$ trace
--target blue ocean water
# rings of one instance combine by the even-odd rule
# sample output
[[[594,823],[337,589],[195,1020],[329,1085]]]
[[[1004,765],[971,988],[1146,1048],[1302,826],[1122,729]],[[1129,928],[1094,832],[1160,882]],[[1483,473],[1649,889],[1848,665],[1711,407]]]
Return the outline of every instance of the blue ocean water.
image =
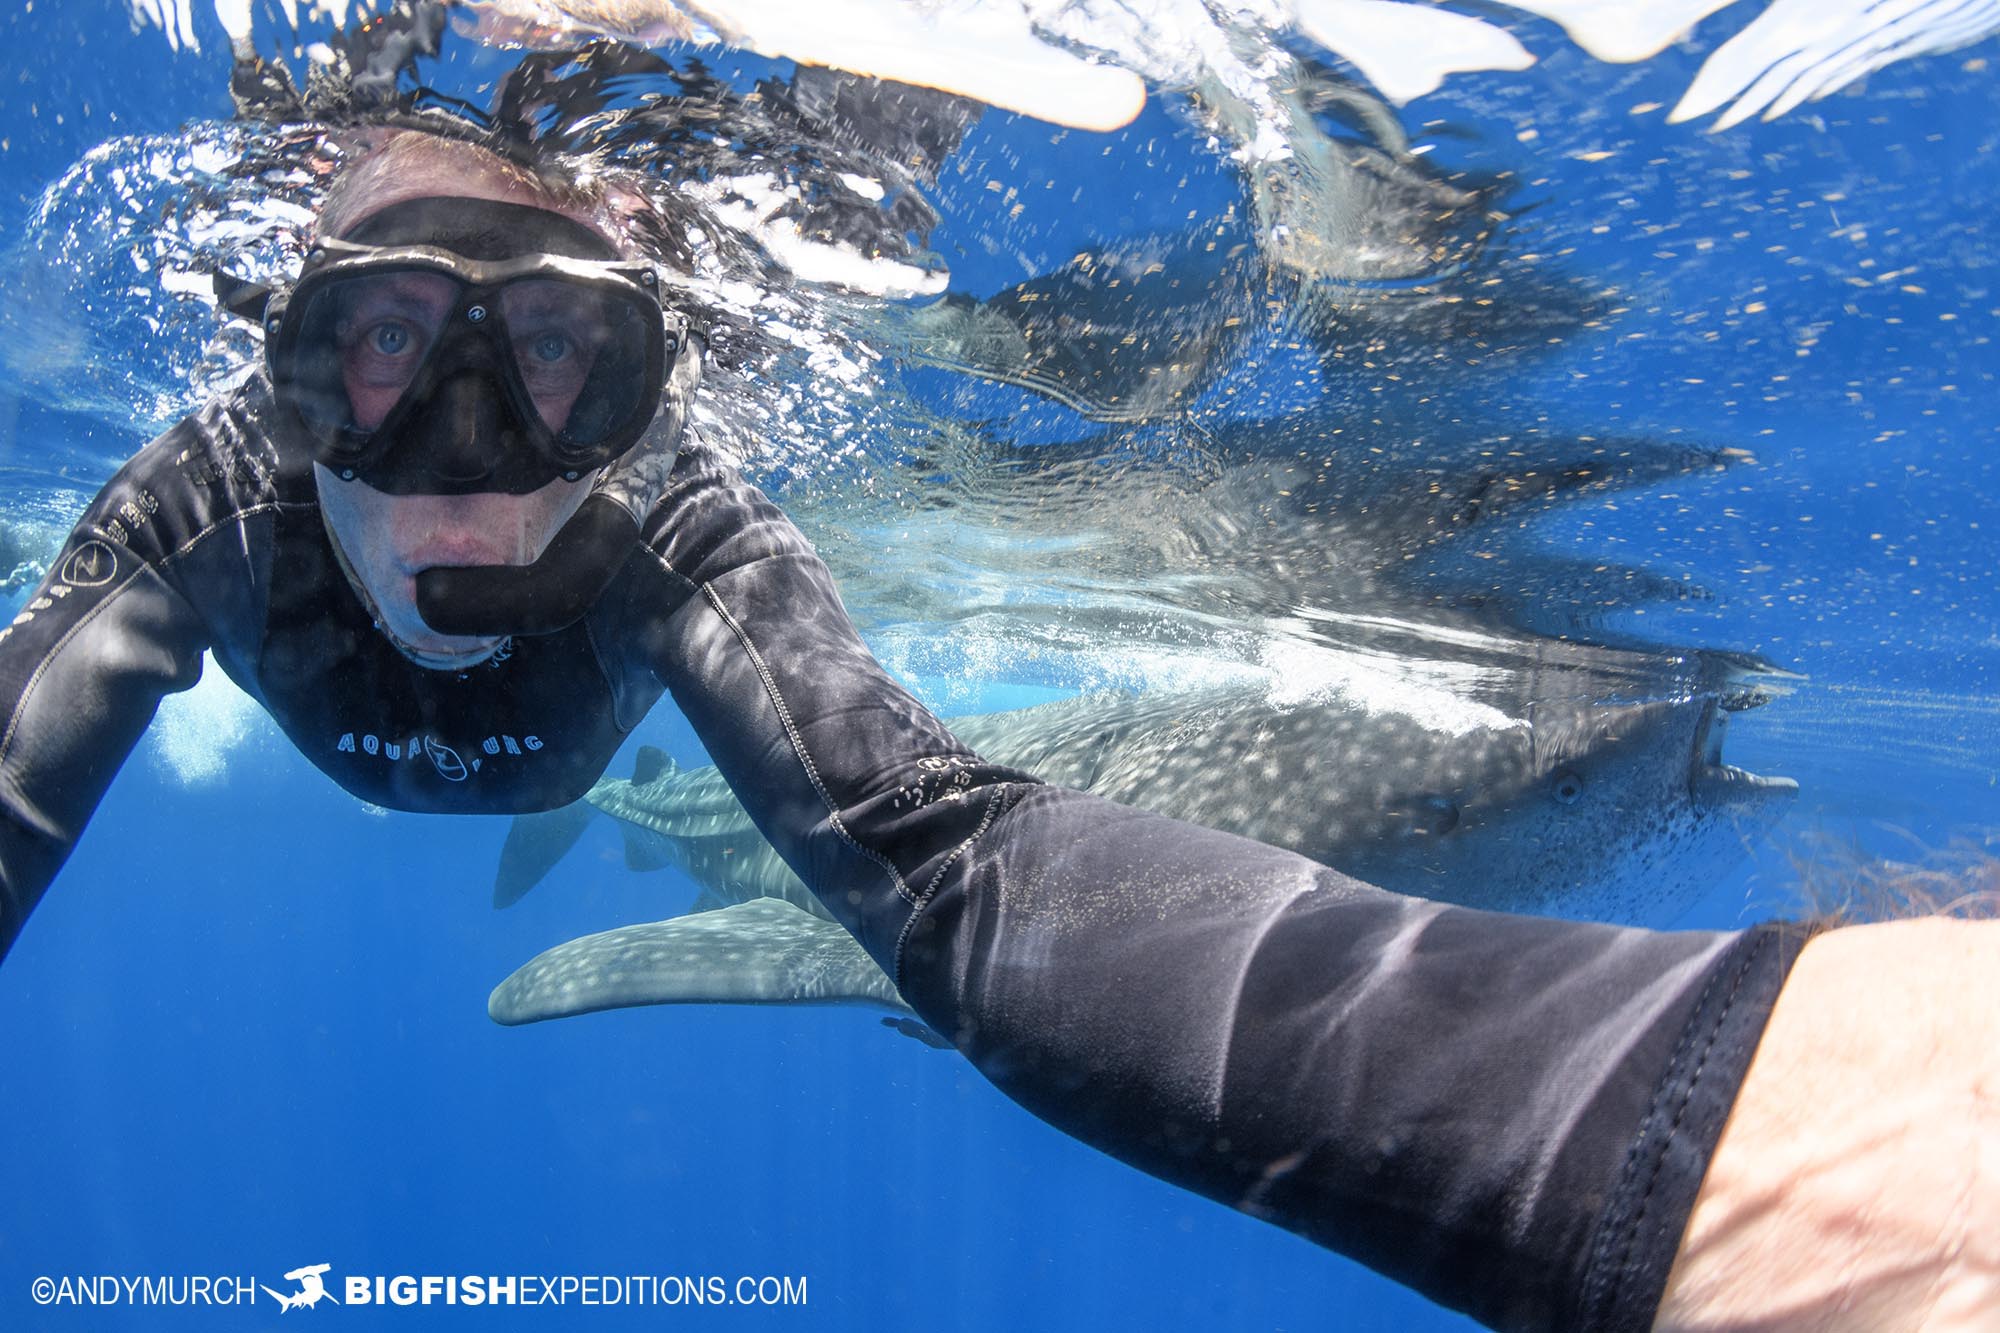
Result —
[[[266,729],[217,706],[147,739],[0,972],[7,1064],[0,1078],[0,1329],[251,1328],[306,1321],[572,1329],[708,1321],[802,1328],[1454,1329],[1470,1325],[1316,1247],[1136,1174],[1050,1130],[991,1090],[961,1061],[836,1010],[653,1009],[503,1030],[483,1013],[490,987],[534,952],[578,933],[682,910],[690,885],[626,872],[617,838],[601,820],[543,886],[506,914],[487,901],[504,821],[381,814],[348,799]],[[1985,48],[1909,63],[1782,120],[1710,135],[1631,108],[1674,101],[1699,59],[1688,49],[1615,71],[1544,39],[1540,69],[1464,80],[1407,110],[1407,123],[1449,122],[1439,152],[1522,173],[1527,239],[1616,292],[1625,320],[1512,376],[1490,410],[1741,447],[1755,462],[1565,509],[1538,530],[1551,549],[1684,576],[1710,596],[1613,612],[1606,632],[1757,654],[1803,677],[1731,734],[1731,761],[1801,782],[1798,809],[1684,924],[1728,927],[1788,905],[1790,836],[1821,829],[1902,857],[1988,832],[2000,766],[2000,510],[1994,505],[1996,257],[1987,222],[2000,198],[2000,120]],[[1228,204],[1237,179],[1185,124],[1158,104],[1128,131],[1093,138],[998,114],[982,121],[940,185],[938,247],[960,293],[986,296],[1106,239],[1170,227]],[[18,77],[0,81],[0,240],[14,244],[40,191],[96,142],[228,115],[222,43],[167,59],[157,32],[130,32],[123,4],[43,2],[3,20]],[[262,1281],[321,1261],[346,1274],[648,1275],[670,1279],[797,1278],[803,1304],[310,1310],[36,1306],[37,1276],[206,1275]],[[0,384],[0,446],[19,513],[92,488],[145,437],[16,383]],[[686,723],[662,706],[634,738],[698,760]],[[1041,681],[974,681],[985,708],[1039,698]],[[996,226],[995,179],[1032,205],[1022,222]],[[1387,395],[1487,390],[1442,381],[1378,386]]]

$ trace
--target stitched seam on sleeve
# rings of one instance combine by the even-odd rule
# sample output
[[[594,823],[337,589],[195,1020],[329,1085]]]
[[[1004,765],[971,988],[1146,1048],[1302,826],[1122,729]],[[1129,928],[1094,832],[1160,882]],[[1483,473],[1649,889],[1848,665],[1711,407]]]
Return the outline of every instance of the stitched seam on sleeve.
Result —
[[[280,502],[270,501],[236,511],[225,517],[217,519],[191,536],[180,547],[162,556],[158,563],[162,567],[189,554],[195,546],[224,527],[241,524],[249,518],[268,511],[274,512],[287,507]]]
[[[982,836],[1002,809],[1002,800],[1008,788],[996,787],[989,797],[981,819],[974,831],[948,854],[924,888],[922,896],[916,903],[917,910],[907,918],[898,934],[893,960],[892,978],[900,991],[902,986],[904,953],[907,943],[924,909],[932,899],[950,867]],[[1011,808],[1011,800],[1006,807]]]
[[[1653,1165],[1631,1220],[1625,1225],[1615,1262],[1607,1267],[1601,1280],[1608,1299],[1602,1305],[1614,1308],[1625,1279],[1626,1269],[1643,1228],[1667,1156],[1701,1080],[1709,1055],[1722,1032],[1744,981],[1771,937],[1760,933],[1730,975],[1728,993],[1702,1041],[1700,1051],[1658,1150],[1653,1155]],[[1648,1125],[1661,1113],[1661,1101],[1695,1035],[1691,1032],[1685,1034],[1668,1066],[1670,1071],[1648,1112]],[[1697,1003],[1695,1013],[1703,1011],[1721,978],[1713,978]],[[1643,1145],[1643,1138],[1633,1146],[1633,1156]]]
[[[1005,788],[996,787],[990,795],[981,819],[974,831],[947,855],[930,880],[926,883],[920,903],[927,903],[934,895],[951,865],[982,836],[997,815],[1001,812],[1000,805]]]
[[[712,584],[703,584],[700,589],[726,625],[737,637],[763,682],[789,740],[815,790],[827,808],[829,824],[843,843],[879,866],[889,877],[899,895],[914,908],[917,901],[893,863],[885,856],[855,839],[841,820],[838,807],[825,786],[788,706],[764,659],[745,629],[737,622]]]

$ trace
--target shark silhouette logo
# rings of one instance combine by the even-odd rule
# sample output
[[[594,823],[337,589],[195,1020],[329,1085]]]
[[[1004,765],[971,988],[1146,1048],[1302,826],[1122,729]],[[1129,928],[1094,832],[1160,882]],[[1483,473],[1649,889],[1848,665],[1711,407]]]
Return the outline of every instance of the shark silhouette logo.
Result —
[[[299,1290],[291,1295],[282,1294],[267,1286],[261,1288],[277,1302],[281,1312],[286,1313],[295,1308],[313,1308],[323,1299],[340,1303],[324,1285],[323,1276],[331,1267],[330,1263],[321,1263],[294,1269],[284,1274],[284,1279],[299,1283]]]

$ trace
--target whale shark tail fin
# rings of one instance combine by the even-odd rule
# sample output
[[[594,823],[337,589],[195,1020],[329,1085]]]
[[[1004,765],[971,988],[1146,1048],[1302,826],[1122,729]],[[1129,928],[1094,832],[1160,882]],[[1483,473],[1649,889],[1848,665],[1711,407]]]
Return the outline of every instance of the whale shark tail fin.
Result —
[[[513,820],[502,849],[493,887],[493,905],[497,910],[510,907],[533,889],[578,841],[593,815],[593,808],[582,800],[556,810],[519,816]]]

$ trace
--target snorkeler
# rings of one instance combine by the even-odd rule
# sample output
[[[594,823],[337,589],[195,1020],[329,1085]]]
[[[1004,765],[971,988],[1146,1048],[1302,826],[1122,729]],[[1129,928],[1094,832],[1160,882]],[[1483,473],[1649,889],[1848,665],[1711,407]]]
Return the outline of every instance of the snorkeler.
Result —
[[[11,944],[165,693],[194,684],[206,649],[323,772],[361,799],[406,811],[504,813],[549,809],[579,798],[663,691],[671,694],[766,837],[893,978],[913,1007],[1003,1089],[1048,1121],[1145,1170],[1294,1230],[1499,1328],[1624,1328],[1722,1310],[1741,1322],[1810,1313],[1812,1299],[1902,1315],[1908,1290],[1956,1301],[1995,1272],[1991,1197],[1962,1198],[1936,1228],[1899,1152],[1945,1152],[1961,1179],[1995,1134],[1993,939],[1948,922],[1838,932],[1803,953],[1797,927],[1677,934],[1488,914],[1389,895],[1292,854],[1041,784],[981,760],[884,673],[849,624],[826,569],[787,518],[684,426],[703,356],[701,335],[676,308],[637,192],[545,162],[532,170],[468,142],[397,130],[356,151],[327,195],[302,273],[284,290],[230,289],[227,303],[264,323],[265,371],[148,444],[101,492],[29,606],[0,637],[0,945]],[[1898,1050],[1830,1052],[1827,1032],[1909,975],[1969,990],[1927,1065]],[[1933,1146],[1874,1131],[1914,1105],[1951,1117]]]

